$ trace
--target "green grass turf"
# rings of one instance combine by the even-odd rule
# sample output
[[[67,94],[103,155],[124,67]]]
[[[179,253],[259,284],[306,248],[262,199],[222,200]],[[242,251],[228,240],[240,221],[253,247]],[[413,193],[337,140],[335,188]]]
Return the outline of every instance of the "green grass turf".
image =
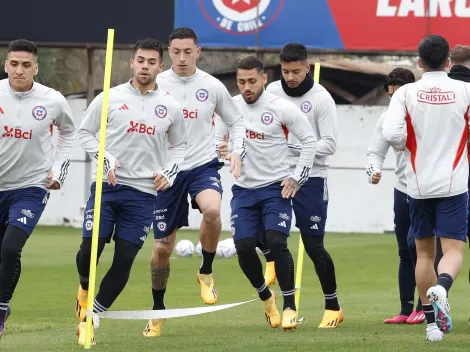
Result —
[[[261,303],[258,301],[223,311],[191,317],[171,319],[165,322],[162,337],[147,339],[141,335],[146,321],[122,321],[102,320],[100,328],[96,331],[97,345],[91,348],[97,351],[263,351],[417,351],[425,348],[429,351],[467,351],[470,334],[468,326],[470,289],[467,278],[468,260],[464,266],[463,275],[453,286],[450,297],[455,331],[446,336],[443,344],[425,342],[425,326],[385,326],[382,320],[399,312],[397,281],[397,247],[394,235],[327,234],[326,244],[335,262],[338,284],[338,295],[345,314],[345,322],[337,329],[321,330],[316,328],[323,314],[323,298],[312,263],[305,256],[300,314],[306,317],[308,323],[291,332],[269,328],[264,319]],[[11,304],[13,314],[7,323],[5,335],[0,342],[0,351],[79,351],[84,348],[76,344],[75,330],[77,325],[74,308],[78,280],[75,265],[75,255],[80,243],[80,230],[56,227],[38,227],[23,252],[23,273]],[[195,276],[200,261],[199,257],[187,258],[171,258],[172,271],[166,298],[167,308],[181,308],[203,306]],[[113,310],[137,310],[152,308],[149,263],[153,241],[149,238],[135,262],[128,285],[113,306]],[[237,258],[216,259],[214,266],[215,277],[220,296],[217,304],[222,304],[248,300],[256,297],[256,293],[238,267]],[[111,263],[113,248],[112,244],[106,248],[99,264],[98,283]],[[180,231],[177,238],[197,241],[197,232]],[[295,260],[297,257],[298,235],[290,237],[290,245]],[[222,239],[230,235],[224,233]]]

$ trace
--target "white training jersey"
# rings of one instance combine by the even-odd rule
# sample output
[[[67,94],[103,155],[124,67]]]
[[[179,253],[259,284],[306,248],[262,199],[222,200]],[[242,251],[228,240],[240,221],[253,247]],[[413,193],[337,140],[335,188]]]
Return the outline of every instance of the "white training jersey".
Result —
[[[225,86],[217,79],[204,71],[197,69],[194,75],[187,77],[180,77],[170,68],[157,76],[157,82],[160,87],[171,94],[182,106],[184,110],[184,122],[187,130],[188,140],[184,161],[181,165],[181,170],[188,170],[207,163],[217,157],[214,135],[214,113],[218,114],[229,127],[233,142],[233,148],[232,152],[244,158],[244,138],[245,132],[242,115],[233,101]]]
[[[449,78],[446,73],[441,71],[424,73],[421,80],[404,86],[397,90],[393,96],[383,126],[383,136],[395,149],[405,149],[407,189],[407,194],[414,198],[430,198],[449,197],[467,192],[469,171],[467,156],[467,141],[469,134],[469,128],[468,124],[470,100],[470,86],[466,83]]]
[[[386,111],[380,117],[375,127],[373,136],[368,149],[367,169],[371,166],[380,170],[382,170],[385,159],[390,147],[390,145],[384,138],[382,131],[384,121],[386,117]],[[398,191],[407,194],[407,187],[405,170],[406,166],[404,151],[398,151],[393,149],[396,157],[395,172],[397,180],[395,187]]]
[[[71,110],[62,94],[53,89],[34,82],[31,90],[27,92],[15,92],[10,86],[8,79],[0,80],[0,191],[19,189],[34,186],[45,188],[52,181],[47,177],[52,169],[52,179],[58,182],[62,186],[68,172],[76,129]],[[58,130],[57,144],[54,149],[52,141],[53,126],[57,126]]]
[[[116,183],[129,186],[146,193],[157,194],[154,188],[153,173],[162,174],[172,186],[184,157],[186,141],[186,134],[181,106],[166,92],[161,89],[149,91],[142,95],[139,89],[135,89],[130,82],[111,88],[109,95],[108,117],[106,141],[105,166],[103,182],[107,182],[107,173],[114,168],[117,159],[122,166],[116,170]],[[97,135],[100,129],[103,94],[99,94],[92,102],[86,111],[78,133],[80,143],[87,153],[97,162],[99,146]],[[96,181],[96,169],[92,178]]]
[[[309,91],[300,97],[292,97],[286,94],[282,87],[281,81],[275,81],[268,85],[267,90],[272,93],[294,103],[305,115],[313,128],[317,142],[315,158],[310,170],[310,177],[319,177],[326,178],[328,173],[329,163],[329,156],[335,154],[338,140],[338,120],[335,102],[327,90],[319,84],[315,83]],[[288,138],[289,139],[290,163],[291,167],[295,167],[299,154],[300,149],[299,142],[291,132]]]
[[[315,156],[316,141],[313,130],[305,116],[291,103],[277,96],[265,91],[255,103],[248,105],[240,94],[233,99],[243,113],[246,130],[246,155],[241,172],[241,176],[234,181],[236,185],[246,188],[260,188],[278,182],[289,176],[297,181],[301,186],[308,178],[309,172]],[[289,171],[287,136],[291,132],[302,144],[297,166],[293,174]]]

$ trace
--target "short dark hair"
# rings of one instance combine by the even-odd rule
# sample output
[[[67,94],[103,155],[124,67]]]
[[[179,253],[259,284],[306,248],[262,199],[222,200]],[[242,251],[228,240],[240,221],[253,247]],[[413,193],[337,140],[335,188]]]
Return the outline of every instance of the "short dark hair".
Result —
[[[194,30],[190,28],[184,27],[180,27],[182,28],[176,28],[171,34],[169,38],[169,42],[171,45],[171,42],[175,39],[193,39],[194,43],[198,46],[198,38]]]
[[[450,48],[448,41],[444,37],[437,35],[429,35],[424,38],[421,42],[418,47],[419,57],[425,66],[426,66],[432,70],[442,70],[445,66],[446,61],[449,57]]]
[[[452,51],[450,54],[450,58],[452,65],[458,64],[462,64],[470,61],[470,46],[467,46],[458,44]]]
[[[280,53],[280,62],[289,62],[306,61],[307,59],[307,50],[305,46],[301,44],[295,43],[287,43],[282,49]]]
[[[163,59],[163,48],[160,42],[152,38],[146,38],[137,41],[134,47],[134,56],[138,49],[154,50],[158,52],[161,60]]]
[[[384,85],[384,88],[387,93],[388,91],[388,87],[391,86],[401,86],[406,85],[406,84],[415,82],[415,77],[414,73],[410,70],[406,68],[399,67],[394,69],[386,76],[386,81]]]
[[[36,44],[34,42],[24,39],[19,39],[10,42],[8,48],[8,53],[13,52],[21,52],[19,51],[31,53],[35,56],[37,57],[38,52]]]
[[[262,61],[256,57],[254,56],[249,56],[239,61],[236,66],[237,72],[239,69],[250,70],[255,69],[259,73],[263,71],[264,71],[264,65]]]

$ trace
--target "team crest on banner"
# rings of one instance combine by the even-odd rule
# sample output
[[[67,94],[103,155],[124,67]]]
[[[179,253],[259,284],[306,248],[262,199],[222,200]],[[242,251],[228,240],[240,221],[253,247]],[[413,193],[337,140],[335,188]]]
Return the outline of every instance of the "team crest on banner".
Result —
[[[37,106],[32,110],[32,114],[33,118],[39,121],[43,120],[46,118],[47,114],[47,109],[42,106]]]
[[[203,102],[204,102],[208,99],[209,95],[208,91],[204,89],[199,89],[196,93],[196,97],[198,101]]]
[[[266,125],[270,125],[273,121],[274,118],[272,113],[268,112],[266,112],[262,114],[261,118],[261,122]]]
[[[312,105],[310,101],[306,101],[301,104],[301,108],[302,112],[307,113],[311,111],[312,107]]]
[[[277,17],[283,6],[284,0],[199,0],[200,5],[203,12],[207,19],[215,26],[223,31],[235,34],[251,34],[256,32],[257,28],[262,29],[270,24]]]
[[[163,105],[158,105],[157,107],[156,105],[155,112],[156,116],[160,118],[165,118],[167,115],[167,108]]]

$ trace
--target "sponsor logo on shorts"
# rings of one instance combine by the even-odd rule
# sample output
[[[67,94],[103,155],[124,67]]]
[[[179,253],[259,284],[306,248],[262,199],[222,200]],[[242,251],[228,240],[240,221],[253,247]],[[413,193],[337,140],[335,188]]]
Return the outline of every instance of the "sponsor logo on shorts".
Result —
[[[315,224],[311,226],[310,229],[318,230],[318,226],[319,225]]]
[[[35,218],[34,217],[34,214],[29,210],[25,209],[23,209],[22,208],[21,213],[31,219]]]
[[[154,211],[154,214],[157,214],[167,212],[167,209],[165,208],[163,209],[158,209]]]
[[[85,224],[85,228],[87,231],[91,231],[93,227],[93,221],[91,220],[87,220]]]
[[[165,220],[165,216],[163,215],[157,215],[155,218],[156,221],[163,220]]]
[[[287,222],[283,221],[279,223],[278,226],[286,228],[287,226],[286,227],[286,223]]]
[[[310,219],[310,221],[316,222],[320,222],[321,221],[321,217],[317,216],[311,216]]]
[[[166,222],[160,221],[162,222],[158,222],[157,224],[157,228],[160,232],[164,232],[166,230],[167,226]]]
[[[150,229],[151,228],[147,226],[143,228],[143,230],[147,235],[149,233]]]
[[[232,234],[232,236],[235,236],[235,231],[236,233],[235,227],[232,226],[231,228]]]
[[[25,225],[27,225],[27,218],[25,217],[21,217],[23,218],[19,218],[16,220],[24,224]]]
[[[290,217],[285,213],[280,213],[279,216],[281,219],[289,221],[290,219]]]

